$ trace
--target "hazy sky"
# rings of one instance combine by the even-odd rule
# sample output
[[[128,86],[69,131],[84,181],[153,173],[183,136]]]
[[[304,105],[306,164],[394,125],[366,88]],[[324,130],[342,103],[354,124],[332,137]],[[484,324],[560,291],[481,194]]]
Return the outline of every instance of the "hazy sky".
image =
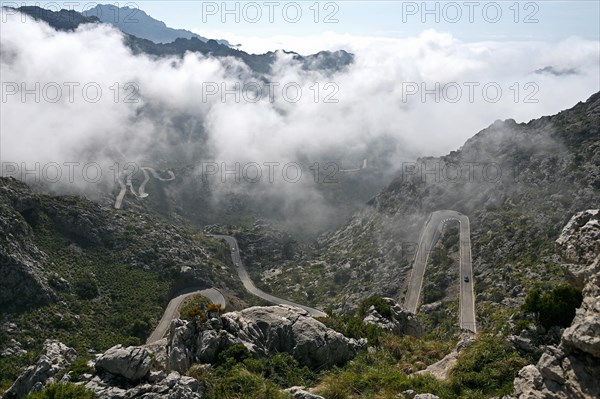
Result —
[[[574,36],[590,40],[600,40],[600,1],[594,0],[560,1],[394,1],[364,1],[360,0],[334,1],[301,0],[296,2],[284,0],[244,1],[189,1],[139,0],[134,2],[116,1],[97,2],[143,9],[154,18],[164,21],[168,26],[191,30],[210,38],[225,38],[249,52],[258,52],[281,48],[297,51],[303,50],[292,47],[300,42],[306,50],[320,49],[319,37],[326,35],[343,35],[369,37],[403,38],[417,35],[428,29],[449,33],[461,41],[556,41]],[[78,11],[92,8],[96,2],[3,1],[2,5],[36,4],[46,8],[73,8]],[[298,41],[299,37],[309,37],[313,40]]]

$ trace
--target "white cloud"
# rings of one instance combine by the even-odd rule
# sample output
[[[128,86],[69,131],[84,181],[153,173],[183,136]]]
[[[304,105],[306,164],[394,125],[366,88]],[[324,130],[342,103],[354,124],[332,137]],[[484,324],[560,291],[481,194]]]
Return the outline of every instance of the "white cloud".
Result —
[[[120,33],[106,26],[84,26],[74,33],[56,32],[43,23],[21,23],[18,16],[11,16],[2,28],[2,81],[28,84],[58,82],[98,83],[104,94],[98,103],[83,102],[80,90],[76,90],[75,102],[70,103],[64,98],[55,105],[46,101],[21,103],[14,95],[2,104],[2,160],[21,162],[73,161],[83,158],[110,163],[116,153],[123,159],[135,161],[159,153],[174,136],[186,137],[177,118],[194,119],[189,131],[205,129],[209,140],[195,145],[208,146],[216,159],[260,162],[297,160],[299,155],[319,161],[326,154],[359,156],[378,140],[391,141],[388,148],[398,147],[389,160],[399,163],[416,155],[439,155],[460,147],[465,140],[497,119],[513,118],[519,121],[526,121],[567,108],[599,90],[599,43],[574,38],[557,43],[527,42],[492,42],[464,43],[449,34],[429,30],[416,37],[401,39],[364,37],[331,33],[310,37],[241,38],[221,32],[198,32],[204,35],[242,42],[255,52],[263,52],[276,46],[306,54],[324,50],[346,49],[356,55],[356,61],[347,71],[330,76],[317,72],[304,71],[284,56],[279,59],[270,80],[280,84],[276,102],[271,103],[265,95],[259,103],[221,102],[219,96],[210,96],[205,102],[202,93],[207,83],[226,84],[230,89],[237,81],[246,82],[253,80],[253,73],[237,60],[215,60],[189,53],[183,60],[167,59],[157,60],[144,56],[134,56],[123,46]],[[408,86],[425,84],[429,89],[455,81],[464,93],[456,104],[443,99],[438,104],[430,94],[422,102],[418,94],[402,99]],[[116,83],[135,82],[140,86],[140,103],[115,102],[111,88]],[[292,81],[301,86],[303,95],[298,103],[285,102],[281,97],[281,87]],[[549,65],[562,69],[575,69],[578,73],[566,76],[536,75],[532,71]],[[486,84],[496,84],[503,92],[499,102],[485,101],[481,88]],[[328,104],[323,102],[328,81],[340,88],[335,96],[340,102]],[[534,91],[524,86],[531,81],[540,89],[532,96],[538,103],[523,103],[524,96]],[[473,102],[468,101],[468,88],[464,82],[478,82]],[[319,102],[313,101],[315,81],[320,86]],[[198,152],[184,144],[183,148],[189,155]],[[518,85],[520,98],[515,103],[514,92]]]

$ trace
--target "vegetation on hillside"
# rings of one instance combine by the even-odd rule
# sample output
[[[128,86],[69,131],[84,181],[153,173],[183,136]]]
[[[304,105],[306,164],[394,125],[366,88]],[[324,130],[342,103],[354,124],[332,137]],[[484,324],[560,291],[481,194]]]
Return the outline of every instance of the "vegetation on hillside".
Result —
[[[296,359],[286,353],[278,353],[273,356],[264,358],[256,358],[243,344],[237,344],[220,353],[216,367],[205,365],[197,365],[192,367],[187,374],[203,383],[206,388],[205,397],[209,399],[234,398],[259,398],[270,399],[289,398],[287,394],[283,393],[282,389],[294,386],[304,386],[311,385],[315,379],[316,374],[305,366],[301,367]]]
[[[55,296],[49,303],[33,306],[5,309],[3,323],[16,325],[10,331],[0,328],[0,347],[5,348],[12,347],[12,338],[28,353],[0,356],[0,394],[10,386],[26,366],[33,364],[40,353],[44,339],[57,339],[76,350],[80,358],[87,360],[89,351],[101,352],[116,344],[142,345],[160,318],[172,294],[187,284],[198,284],[199,280],[235,288],[242,285],[229,271],[229,251],[225,245],[186,226],[170,224],[159,218],[152,219],[141,211],[119,211],[103,208],[83,198],[77,197],[54,197],[34,194],[23,184],[5,179],[1,182],[8,191],[30,205],[31,209],[22,213],[24,219],[15,221],[25,226],[20,231],[45,257],[40,259],[41,279],[47,277],[49,288]],[[0,196],[0,203],[12,210],[11,197]],[[181,272],[183,268],[190,270],[184,279]],[[12,240],[24,239],[19,236]]]
[[[539,288],[536,287],[529,292],[522,307],[525,312],[531,312],[535,314],[538,321],[546,330],[553,326],[568,327],[575,316],[576,310],[581,304],[583,297],[581,291],[570,285],[566,284],[560,284],[550,291],[544,292]]]
[[[409,373],[422,369],[443,357],[450,347],[447,342],[425,340],[387,335],[382,341],[381,350],[373,353],[363,353],[345,367],[324,374],[315,391],[327,399],[382,398],[398,398],[399,393],[410,389],[420,393],[432,393],[443,399],[474,398],[487,398],[511,393],[513,380],[520,368],[527,364],[504,339],[488,335],[480,335],[474,344],[462,351],[457,364],[451,372],[448,380],[442,381],[428,375],[409,375]]]
[[[24,397],[23,399],[94,399],[95,395],[84,387],[73,383],[53,383],[40,392],[34,392]]]

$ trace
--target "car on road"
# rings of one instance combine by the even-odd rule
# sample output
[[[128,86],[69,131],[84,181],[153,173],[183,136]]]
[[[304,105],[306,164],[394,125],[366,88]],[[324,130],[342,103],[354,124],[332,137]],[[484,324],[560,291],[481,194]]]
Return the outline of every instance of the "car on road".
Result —
[[[231,247],[231,251],[235,251],[235,247]]]
[[[464,282],[469,282],[470,280],[468,275],[464,277]]]

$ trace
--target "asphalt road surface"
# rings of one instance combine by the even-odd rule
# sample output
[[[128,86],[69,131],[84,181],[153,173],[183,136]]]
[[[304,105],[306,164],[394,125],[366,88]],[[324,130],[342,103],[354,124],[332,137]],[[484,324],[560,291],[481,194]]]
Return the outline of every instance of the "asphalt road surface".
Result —
[[[232,260],[236,268],[239,277],[247,291],[256,296],[274,304],[278,304],[294,306],[306,310],[312,317],[326,317],[326,313],[316,309],[302,305],[283,299],[273,296],[257,288],[252,281],[241,259],[239,248],[237,241],[234,237],[222,235],[213,235],[214,238],[220,239],[226,241],[230,248]]]
[[[185,299],[188,297],[198,294],[202,295],[208,298],[212,303],[221,305],[221,307],[225,309],[226,303],[224,296],[217,290],[213,288],[206,289],[192,288],[188,288],[178,293],[169,303],[159,323],[153,332],[148,338],[146,342],[148,344],[155,342],[163,338],[167,331],[172,320],[179,317],[179,309]]]
[[[404,306],[408,310],[416,314],[419,302],[425,270],[429,257],[440,235],[442,225],[451,220],[457,220],[460,224],[460,243],[459,268],[460,290],[459,299],[460,303],[459,310],[459,322],[460,328],[476,332],[476,327],[472,265],[472,260],[470,236],[470,227],[468,217],[458,212],[449,210],[435,211],[429,217],[422,231],[417,252],[414,261]],[[465,283],[465,276],[469,281]]]
[[[121,209],[123,200],[127,191],[127,187],[129,187],[132,194],[138,198],[145,198],[149,195],[145,191],[145,187],[150,178],[148,173],[149,171],[156,180],[165,182],[175,180],[174,172],[168,171],[169,178],[162,178],[153,168],[147,167],[141,167],[140,169],[144,175],[144,180],[138,189],[139,193],[136,192],[133,186],[132,177],[132,172],[126,173],[125,171],[120,174],[118,180],[120,187],[120,191],[117,197],[114,205],[115,209]],[[122,181],[124,177],[126,181]]]

